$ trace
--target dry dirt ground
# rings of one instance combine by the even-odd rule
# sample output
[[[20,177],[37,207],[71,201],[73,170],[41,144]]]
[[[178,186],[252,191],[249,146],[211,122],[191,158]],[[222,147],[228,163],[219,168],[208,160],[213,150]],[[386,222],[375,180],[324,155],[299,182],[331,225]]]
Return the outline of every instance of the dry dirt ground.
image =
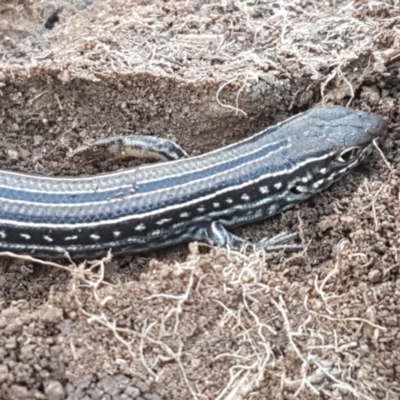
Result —
[[[396,0],[135,0],[0,0],[0,168],[52,175],[86,175],[130,165],[113,159],[88,160],[67,155],[87,140],[132,132],[171,138],[195,155],[244,138],[262,128],[318,104],[339,104],[379,113],[388,121],[388,134],[364,166],[323,194],[276,218],[240,229],[236,232],[254,240],[283,231],[300,231],[306,250],[290,254],[244,255],[194,244],[152,254],[95,261],[83,265],[40,263],[1,256],[0,263],[0,399],[252,399],[398,399],[400,395],[400,266],[399,116],[400,2]]]

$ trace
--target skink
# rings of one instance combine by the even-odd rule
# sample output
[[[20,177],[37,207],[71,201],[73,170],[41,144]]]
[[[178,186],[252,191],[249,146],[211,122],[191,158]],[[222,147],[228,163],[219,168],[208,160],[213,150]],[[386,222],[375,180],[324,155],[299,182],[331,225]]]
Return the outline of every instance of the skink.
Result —
[[[288,209],[330,186],[358,165],[372,151],[372,142],[386,131],[383,118],[375,114],[335,106],[315,108],[295,116],[239,142],[199,156],[187,158],[185,152],[176,145],[165,140],[143,137],[137,147],[175,160],[91,176],[76,178],[47,177],[0,170],[0,250],[51,258],[63,257],[67,251],[71,257],[92,258],[105,255],[110,249],[113,254],[137,253],[193,241],[206,241],[213,245],[239,247],[247,241],[230,233],[228,229],[273,216]],[[280,239],[260,241],[255,247],[269,250],[275,248]]]

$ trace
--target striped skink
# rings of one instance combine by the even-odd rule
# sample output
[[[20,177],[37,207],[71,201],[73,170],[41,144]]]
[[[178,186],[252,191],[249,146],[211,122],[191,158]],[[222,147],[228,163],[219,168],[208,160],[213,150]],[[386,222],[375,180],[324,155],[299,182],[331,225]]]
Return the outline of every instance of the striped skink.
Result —
[[[89,258],[105,255],[109,249],[115,254],[136,253],[193,241],[206,241],[212,245],[239,247],[247,242],[227,230],[240,225],[270,217],[288,209],[328,187],[358,165],[372,151],[372,142],[386,130],[383,118],[375,114],[335,106],[315,108],[286,120],[237,143],[196,157],[188,158],[182,149],[168,140],[141,137],[138,144],[132,139],[136,153],[147,152],[171,159],[170,161],[86,177],[72,178],[46,177],[0,170],[0,250],[46,257],[63,257],[67,251],[72,257]],[[256,248],[275,249],[279,243],[290,235],[281,235],[276,239],[264,240],[255,245]]]

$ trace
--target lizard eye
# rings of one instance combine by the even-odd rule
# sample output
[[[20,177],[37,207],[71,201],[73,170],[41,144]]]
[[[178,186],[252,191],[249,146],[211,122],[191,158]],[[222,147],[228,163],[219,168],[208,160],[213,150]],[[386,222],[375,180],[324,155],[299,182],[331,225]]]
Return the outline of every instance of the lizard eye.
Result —
[[[345,163],[347,164],[355,159],[360,154],[361,150],[361,148],[359,147],[352,147],[347,149],[346,149],[339,154],[337,158],[337,161],[341,163]]]

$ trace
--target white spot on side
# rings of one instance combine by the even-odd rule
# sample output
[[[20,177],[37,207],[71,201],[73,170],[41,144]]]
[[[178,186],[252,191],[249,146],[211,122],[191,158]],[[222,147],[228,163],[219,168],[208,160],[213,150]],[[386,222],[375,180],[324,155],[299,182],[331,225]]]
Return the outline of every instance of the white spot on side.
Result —
[[[219,208],[220,207],[220,203],[218,202],[214,202],[213,205],[215,208]]]
[[[139,224],[135,227],[136,232],[137,231],[142,231],[146,229],[146,227],[143,223],[141,223]]]
[[[5,231],[0,231],[0,238],[5,239],[6,238],[6,234]]]
[[[50,243],[52,243],[54,241],[50,236],[46,235],[45,236],[44,234],[43,239]]]
[[[92,234],[91,233],[90,238],[97,241],[98,240],[102,237],[96,234]]]
[[[77,240],[78,238],[78,236],[76,235],[71,236],[65,237],[64,241],[65,240],[66,241]]]
[[[25,233],[21,233],[20,236],[25,239],[28,240],[32,239],[31,238],[31,237],[30,235]]]
[[[197,208],[197,210],[199,213],[203,213],[205,211],[205,207],[201,206]]]
[[[262,194],[266,194],[269,193],[269,189],[268,186],[263,186],[259,188],[259,189]]]
[[[274,184],[274,187],[278,190],[282,187],[282,183],[280,182],[278,182]]]
[[[157,225],[162,225],[171,221],[173,219],[169,218],[166,218],[162,219],[156,222]]]
[[[121,232],[119,231],[113,231],[113,236],[115,237],[119,237],[121,234]]]
[[[190,215],[190,213],[186,212],[182,212],[181,214],[180,212],[180,217],[183,218],[188,218]]]
[[[244,201],[248,201],[250,200],[250,196],[247,194],[245,193],[241,195],[241,199]]]
[[[161,234],[161,230],[154,230],[151,232],[151,236],[157,236]]]
[[[336,178],[336,173],[332,173],[327,179],[330,181],[334,180],[335,176]]]
[[[301,180],[303,183],[307,183],[308,182],[312,179],[312,175],[309,173],[306,174],[306,175],[301,178]]]
[[[313,183],[313,188],[318,188],[324,183],[324,179],[321,179]]]
[[[297,185],[291,189],[293,191],[302,193],[306,193],[307,191],[307,186],[299,185]],[[296,192],[295,194],[297,194]]]
[[[325,174],[327,170],[327,168],[321,168],[319,172],[322,174]]]
[[[232,204],[233,203],[233,199],[231,198],[226,198],[226,202],[229,204]]]
[[[277,208],[276,204],[272,204],[269,208],[268,210],[268,214],[272,216],[273,215],[276,213],[277,209]]]

